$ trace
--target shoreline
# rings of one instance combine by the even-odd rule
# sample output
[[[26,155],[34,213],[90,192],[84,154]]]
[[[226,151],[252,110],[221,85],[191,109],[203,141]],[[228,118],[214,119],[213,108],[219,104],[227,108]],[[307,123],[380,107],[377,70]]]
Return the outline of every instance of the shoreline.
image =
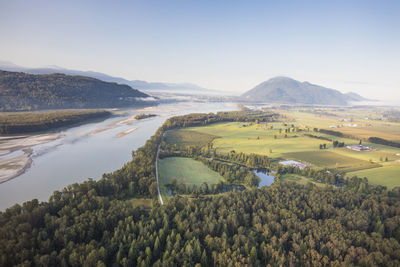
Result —
[[[13,157],[9,157],[2,159],[0,159],[0,184],[4,183],[17,177],[24,173],[25,173],[25,171],[31,167],[33,161],[31,157],[32,153],[33,155],[33,151],[31,148],[27,148],[22,150],[24,152],[22,155],[18,155]]]
[[[31,166],[33,162],[32,158],[33,150],[33,146],[44,144],[58,139],[66,135],[65,134],[57,133],[48,133],[50,134],[26,135],[27,136],[6,137],[0,138],[0,184],[4,183],[21,175],[27,171]],[[11,155],[14,153],[20,151],[24,153],[17,155]]]

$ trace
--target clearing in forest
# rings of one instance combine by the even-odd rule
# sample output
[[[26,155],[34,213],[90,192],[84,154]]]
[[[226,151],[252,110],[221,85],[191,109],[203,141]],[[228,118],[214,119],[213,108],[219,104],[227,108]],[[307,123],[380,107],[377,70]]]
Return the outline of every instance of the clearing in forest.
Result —
[[[168,157],[163,159],[160,159],[158,164],[160,184],[160,188],[163,199],[168,199],[168,194],[167,189],[164,185],[171,183],[172,179],[176,178],[178,182],[182,181],[181,182],[188,185],[195,185],[199,187],[204,182],[210,185],[218,183],[218,181],[223,180],[223,177],[216,172],[212,170],[205,165],[201,162],[190,158],[180,157]]]

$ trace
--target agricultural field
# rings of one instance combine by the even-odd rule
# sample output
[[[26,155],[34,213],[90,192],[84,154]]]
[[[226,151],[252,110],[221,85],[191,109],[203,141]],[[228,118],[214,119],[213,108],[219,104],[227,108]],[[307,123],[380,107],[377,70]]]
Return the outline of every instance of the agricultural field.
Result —
[[[390,189],[396,186],[400,186],[400,162],[396,162],[388,165],[383,165],[382,167],[364,170],[357,171],[348,173],[349,177],[355,175],[359,177],[366,177],[372,184],[383,185]]]
[[[171,183],[172,179],[176,178],[178,182],[182,181],[181,182],[188,185],[194,185],[199,186],[204,182],[210,185],[218,183],[218,181],[223,180],[223,177],[209,168],[199,161],[190,158],[178,157],[168,157],[163,159],[160,159],[158,164],[160,183],[160,188],[163,199],[167,200],[169,197],[166,186],[164,185]]]
[[[387,171],[387,181],[383,181],[378,175],[376,179],[370,178],[371,182],[392,186],[396,185],[400,186],[400,177],[396,180],[392,173],[394,168],[390,168],[384,167],[393,164],[398,164],[400,149],[388,146],[374,144],[363,141],[362,145],[374,147],[372,151],[357,151],[342,147],[332,148],[332,141],[324,139],[336,140],[345,143],[345,145],[353,145],[358,144],[359,140],[340,137],[313,131],[313,127],[324,127],[331,124],[338,117],[332,116],[318,117],[316,119],[313,114],[301,113],[300,120],[293,121],[255,124],[257,123],[245,123],[239,122],[219,123],[198,127],[194,127],[186,128],[181,134],[191,136],[196,136],[195,132],[213,137],[208,139],[204,138],[204,143],[211,142],[218,153],[228,153],[233,150],[237,152],[251,153],[255,153],[268,156],[274,159],[291,159],[310,164],[311,166],[319,168],[336,168],[342,171],[347,172],[365,171],[370,177],[376,173],[380,173],[381,177],[385,177]],[[327,149],[319,149],[319,144],[327,144]],[[285,138],[285,129],[291,128],[290,132],[287,133]],[[392,132],[392,141],[398,133]],[[177,135],[181,130],[177,130],[173,135]],[[359,132],[351,132],[352,136]],[[189,140],[190,138],[183,138],[183,140]],[[307,122],[307,128],[305,122]]]
[[[370,137],[378,137],[392,141],[400,142],[400,123],[396,122],[389,122],[384,120],[380,112],[372,110],[350,110],[340,111],[333,109],[325,109],[325,112],[331,115],[326,115],[325,113],[311,112],[288,112],[282,111],[283,114],[288,117],[288,119],[302,125],[335,130],[347,135],[355,136],[361,139],[367,139]],[[338,128],[329,128],[333,126]]]
[[[176,144],[178,146],[190,145],[203,146],[210,142],[218,136],[216,136],[211,134],[203,133],[195,131],[191,131],[183,129],[179,129],[181,130],[171,130],[166,132],[165,135],[164,139],[167,144],[172,145]]]
[[[309,183],[312,183],[319,187],[326,187],[327,185],[328,184],[318,182],[313,179],[305,177],[300,175],[294,174],[286,174],[282,176],[279,178],[283,181],[295,182],[301,184],[305,185]]]
[[[296,160],[311,164],[313,166],[331,168],[336,168],[342,171],[352,171],[373,168],[380,167],[380,165],[376,163],[358,159],[354,157],[345,156],[331,151],[325,150],[320,151],[304,152],[292,152],[283,154],[284,159]]]

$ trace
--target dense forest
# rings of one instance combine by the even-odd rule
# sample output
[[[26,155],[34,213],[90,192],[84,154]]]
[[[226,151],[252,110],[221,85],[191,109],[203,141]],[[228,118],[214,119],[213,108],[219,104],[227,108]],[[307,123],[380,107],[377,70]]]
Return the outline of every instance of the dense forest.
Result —
[[[104,110],[62,110],[60,111],[38,112],[8,113],[0,113],[0,135],[9,134],[21,134],[52,130],[61,127],[65,127],[93,120],[106,118],[112,115],[112,113]]]
[[[343,187],[328,186],[320,189],[312,184],[303,185],[277,180],[271,186],[216,195],[193,197],[175,197],[161,207],[157,200],[157,187],[154,176],[156,151],[165,131],[182,126],[182,122],[172,117],[140,148],[132,153],[132,160],[119,170],[105,175],[98,181],[89,180],[80,184],[74,184],[54,193],[48,201],[40,203],[36,200],[13,206],[0,214],[0,266],[227,266],[349,266],[400,266],[400,189],[389,190],[384,187],[371,187],[366,179],[342,177],[338,174],[293,168],[281,168],[277,170],[279,175],[289,172],[299,172],[303,175],[319,177],[333,184],[340,183]],[[154,199],[152,209],[133,206],[134,198],[150,197]],[[197,124],[200,117],[222,119],[216,115],[197,115],[180,117],[187,124]],[[238,163],[245,161],[247,156],[231,153]],[[267,158],[259,158],[256,164],[268,163]],[[223,114],[224,118],[236,119],[232,114]]]
[[[129,106],[135,104],[144,104],[140,99],[149,96],[129,86],[115,83],[106,82],[96,79],[83,76],[73,76],[62,74],[54,74],[36,75],[17,72],[0,71],[0,111],[26,111],[46,109],[90,108],[109,108]]]

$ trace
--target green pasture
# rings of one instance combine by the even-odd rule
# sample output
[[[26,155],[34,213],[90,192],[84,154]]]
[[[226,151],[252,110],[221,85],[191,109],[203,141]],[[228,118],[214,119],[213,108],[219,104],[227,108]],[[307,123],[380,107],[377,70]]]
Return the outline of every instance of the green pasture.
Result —
[[[268,156],[272,158],[282,159],[291,159],[311,164],[313,167],[322,168],[336,168],[345,172],[356,172],[364,170],[368,173],[380,172],[387,169],[381,165],[393,164],[400,159],[396,154],[400,153],[400,149],[382,145],[379,145],[363,142],[364,145],[371,146],[377,150],[371,151],[357,151],[351,150],[345,147],[339,148],[332,148],[332,141],[324,140],[307,136],[309,134],[343,142],[347,145],[358,144],[358,140],[346,138],[342,138],[312,131],[313,127],[330,126],[333,120],[338,120],[339,117],[327,116],[329,117],[319,117],[315,115],[306,113],[296,113],[300,119],[292,123],[297,127],[303,131],[288,133],[286,139],[284,129],[290,126],[285,127],[284,123],[280,122],[256,124],[257,123],[239,122],[219,123],[198,127],[192,127],[171,132],[181,141],[170,139],[174,142],[186,144],[193,142],[200,145],[212,141],[214,149],[216,147],[218,153],[228,153],[233,150],[237,152],[254,153]],[[329,149],[319,150],[319,145],[325,143]],[[376,180],[372,182],[387,185],[387,182],[380,183],[380,179]],[[307,132],[305,125],[309,126],[311,130]],[[287,124],[291,126],[292,122],[285,122]],[[389,175],[392,168],[389,167]],[[280,134],[279,129],[283,129]]]
[[[201,162],[194,160],[190,158],[178,157],[167,157],[159,160],[158,164],[159,174],[160,189],[162,194],[163,199],[167,200],[169,197],[165,185],[171,183],[172,179],[176,178],[178,182],[180,181],[185,184],[191,185],[195,185],[200,186],[204,182],[210,185],[218,183],[218,181],[223,180],[223,177],[216,172],[210,169]]]
[[[211,134],[194,131],[192,131],[184,129],[181,129],[177,130],[171,130],[166,132],[165,137],[164,139],[167,144],[171,145],[175,144],[179,146],[190,145],[203,146],[210,142],[218,136],[216,136]]]
[[[379,164],[359,159],[338,154],[334,152],[327,150],[322,150],[318,151],[306,152],[308,151],[300,152],[291,152],[283,154],[283,157],[286,159],[296,160],[304,162],[309,163],[314,166],[324,168],[336,168],[343,171],[353,171],[363,169],[371,168],[375,168],[380,166]]]
[[[391,164],[386,164],[381,167],[377,168],[362,170],[346,173],[350,177],[355,175],[362,178],[366,177],[370,183],[380,185],[386,186],[390,189],[397,186],[400,186],[400,162],[396,162]]]
[[[328,110],[329,113],[337,114],[337,116],[325,116],[317,113],[297,112],[283,112],[287,117],[294,120],[297,124],[305,126],[320,128],[330,129],[329,126],[337,126],[349,124],[349,123],[359,125],[356,127],[345,126],[338,128],[334,128],[330,130],[340,131],[344,134],[355,136],[361,139],[367,139],[370,137],[378,137],[393,141],[400,141],[400,123],[388,122],[376,120],[367,120],[366,117],[373,117],[372,115],[365,111],[352,110],[351,112],[338,112],[334,110]],[[352,119],[352,121],[340,121],[345,118],[348,119]]]
[[[287,181],[294,182],[305,185],[308,183],[312,183],[316,185],[316,186],[323,187],[327,186],[326,184],[318,182],[313,179],[305,177],[300,175],[294,174],[286,174],[284,175],[283,175],[279,178],[283,181]]]

